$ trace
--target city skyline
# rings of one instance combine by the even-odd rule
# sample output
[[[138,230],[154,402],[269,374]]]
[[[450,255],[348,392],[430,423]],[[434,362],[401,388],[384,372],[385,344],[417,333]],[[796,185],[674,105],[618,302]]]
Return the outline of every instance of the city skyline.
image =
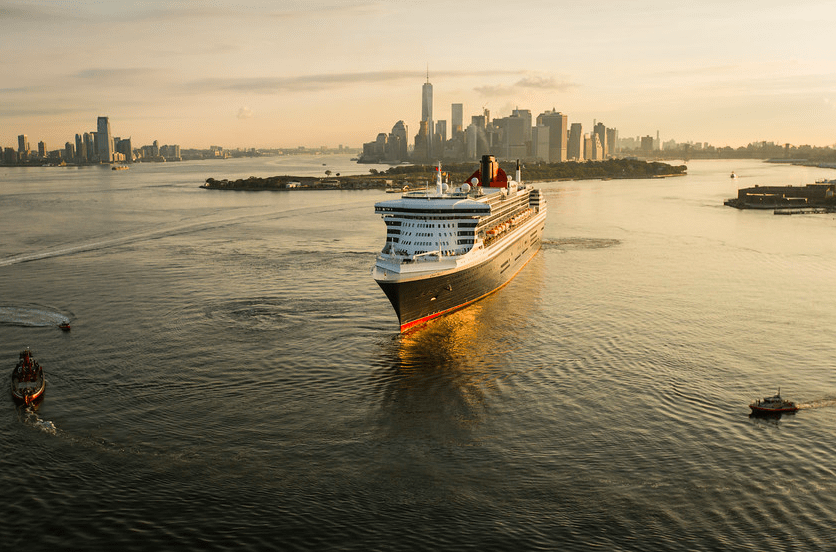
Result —
[[[5,77],[0,88],[0,146],[13,147],[21,133],[58,146],[79,132],[94,131],[89,122],[104,112],[120,125],[116,134],[132,137],[135,144],[156,140],[202,148],[221,143],[228,147],[358,146],[402,118],[413,135],[422,118],[419,83],[433,82],[436,119],[446,120],[452,103],[463,103],[465,119],[487,107],[495,117],[509,116],[518,105],[537,113],[555,109],[590,128],[595,118],[621,130],[623,136],[643,136],[661,130],[662,138],[735,146],[762,140],[826,146],[836,142],[836,78],[830,69],[836,56],[825,40],[833,9],[825,2],[812,2],[800,8],[771,0],[687,3],[644,0],[565,5],[527,0],[504,12],[485,2],[393,4],[379,1],[345,2],[316,1],[291,7],[251,2],[130,2],[111,5],[85,1],[74,3],[71,12],[62,2],[0,1],[0,66]]]

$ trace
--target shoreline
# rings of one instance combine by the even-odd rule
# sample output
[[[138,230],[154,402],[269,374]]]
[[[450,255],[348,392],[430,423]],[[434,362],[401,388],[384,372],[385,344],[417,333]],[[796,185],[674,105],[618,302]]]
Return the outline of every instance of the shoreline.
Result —
[[[382,173],[373,169],[367,175],[328,175],[324,178],[285,175],[268,177],[252,177],[236,180],[207,178],[200,188],[214,190],[260,191],[309,190],[339,190],[382,189],[386,190],[421,189],[435,179],[435,167],[424,165],[395,166]],[[644,161],[633,159],[612,160],[591,162],[570,162],[550,164],[533,164],[525,169],[527,176],[524,182],[533,183],[588,180],[656,179],[687,175],[687,165],[672,166],[666,163]],[[451,182],[465,182],[473,174],[474,163],[456,163],[441,167]],[[506,163],[503,169],[508,174],[513,174],[510,163]]]

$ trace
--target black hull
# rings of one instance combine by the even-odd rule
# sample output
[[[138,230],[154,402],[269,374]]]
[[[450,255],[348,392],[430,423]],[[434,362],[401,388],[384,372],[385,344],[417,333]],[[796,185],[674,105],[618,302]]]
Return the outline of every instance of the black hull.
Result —
[[[388,281],[377,281],[389,299],[399,319],[401,332],[405,330],[466,306],[494,292],[509,282],[540,248],[544,223],[543,219],[529,228],[514,241],[506,243],[497,243],[498,252],[480,264],[438,276],[398,282]]]

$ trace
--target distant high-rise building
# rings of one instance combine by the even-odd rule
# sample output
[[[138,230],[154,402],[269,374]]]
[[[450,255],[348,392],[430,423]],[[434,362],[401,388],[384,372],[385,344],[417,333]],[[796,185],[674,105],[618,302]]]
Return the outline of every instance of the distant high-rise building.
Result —
[[[421,162],[430,161],[431,157],[429,149],[429,136],[428,121],[421,121],[418,134],[415,137],[414,144],[413,157],[416,161]]]
[[[393,127],[389,137],[389,149],[390,147],[389,158],[391,161],[398,162],[406,161],[408,158],[408,130],[403,120],[399,120]]]
[[[98,117],[97,124],[97,154],[99,161],[108,163],[113,160],[114,146],[108,117]]]
[[[41,158],[46,158],[47,156],[47,151],[46,146],[44,141],[40,141],[38,144],[38,156]]]
[[[95,156],[95,133],[91,133],[85,132],[83,136],[85,154],[84,159],[86,161],[92,161]]]
[[[125,159],[124,160],[128,162],[133,162],[133,157],[132,142],[130,137],[126,139],[120,139],[116,144],[116,151],[124,155]],[[179,152],[179,146],[174,146],[177,147],[177,151],[172,153],[170,158],[174,160],[179,160],[180,157]]]
[[[27,154],[30,150],[30,146],[29,141],[27,135],[23,134],[18,136],[18,153]]]
[[[535,159],[548,162],[549,160],[549,127],[539,124],[532,129],[532,149],[531,154]]]
[[[463,124],[463,104],[459,103],[452,104],[451,123],[451,137],[455,137],[459,132],[463,132],[464,129]]]
[[[607,137],[607,141],[608,151],[606,152],[610,157],[614,157],[618,153],[619,149],[618,143],[619,143],[618,137],[618,133],[617,129],[611,128],[607,128],[606,133]]]
[[[71,142],[66,142],[64,152],[64,159],[72,161],[76,157],[75,152],[75,145]]]
[[[530,122],[515,112],[515,114],[502,118],[494,119],[492,126],[495,132],[498,133],[497,141],[492,144],[492,151],[496,152],[501,158],[508,159],[519,159],[527,157],[526,131]]]
[[[435,132],[436,135],[439,139],[439,144],[443,144],[447,139],[447,129],[446,120],[441,120],[436,123]]]
[[[589,160],[599,161],[604,159],[605,155],[604,154],[603,147],[600,141],[598,134],[593,132],[592,134],[588,135],[585,141],[585,150],[584,154],[586,159]]]
[[[573,159],[577,161],[584,161],[583,151],[584,149],[584,144],[582,128],[582,123],[572,123],[570,128],[567,152],[568,159]]]
[[[76,159],[83,161],[86,156],[83,137],[79,134],[75,134],[75,147]]]
[[[427,124],[426,152],[427,158],[431,158],[433,155],[433,145],[432,140],[434,127],[433,116],[433,90],[427,74],[427,81],[422,88],[422,116],[421,121],[422,123],[426,122]]]
[[[548,162],[552,163],[566,161],[567,157],[568,123],[568,116],[554,110],[540,114],[537,118],[537,125],[545,126],[549,128],[549,155]]]
[[[529,150],[532,139],[532,115],[530,110],[521,110],[517,108],[512,111],[512,117],[517,117],[522,118],[525,122],[525,129],[524,142]]]
[[[601,147],[603,156],[596,159],[601,159],[605,158],[609,150],[608,146],[607,137],[607,129],[603,123],[597,123],[594,127],[593,131],[598,140]]]

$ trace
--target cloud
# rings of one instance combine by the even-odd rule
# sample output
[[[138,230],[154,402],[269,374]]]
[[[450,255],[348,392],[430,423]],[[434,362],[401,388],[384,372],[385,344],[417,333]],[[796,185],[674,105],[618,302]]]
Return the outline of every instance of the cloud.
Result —
[[[159,69],[145,68],[89,68],[70,74],[69,77],[81,82],[95,84],[96,86],[111,85],[117,85],[130,86],[141,85],[146,86],[152,82],[159,82],[160,78],[164,76],[165,72]]]
[[[216,78],[193,81],[185,85],[191,92],[241,92],[267,94],[275,94],[286,92],[329,90],[356,85],[375,85],[400,82],[406,80],[422,80],[426,78],[426,73],[419,71],[390,70],[384,71],[307,75],[287,77]],[[480,77],[508,74],[520,74],[522,71],[483,71],[471,72],[435,71],[432,77],[455,78]]]
[[[247,119],[252,118],[253,114],[253,112],[249,107],[245,106],[239,109],[237,116],[237,118],[243,120]]]
[[[518,94],[523,91],[528,89],[564,92],[579,86],[567,80],[558,80],[554,77],[528,76],[510,85],[487,85],[473,88],[475,91],[484,96],[505,96]]]

